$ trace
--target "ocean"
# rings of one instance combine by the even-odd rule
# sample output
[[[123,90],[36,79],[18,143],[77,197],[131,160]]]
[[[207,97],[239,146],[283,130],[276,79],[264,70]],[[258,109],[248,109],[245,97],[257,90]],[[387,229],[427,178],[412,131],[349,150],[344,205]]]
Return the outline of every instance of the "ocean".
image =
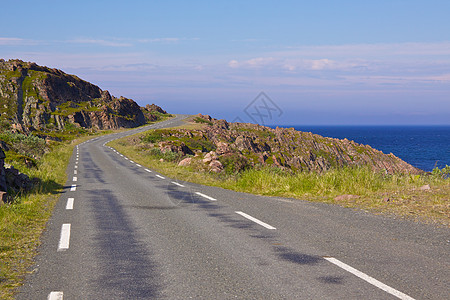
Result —
[[[297,126],[279,126],[282,127],[293,127],[297,130],[301,131],[310,132],[324,136],[342,139],[346,138],[355,142],[368,145],[387,154],[392,153],[407,162],[416,167],[425,171],[430,171],[436,167],[442,168],[450,164],[450,126],[303,126],[299,125]]]

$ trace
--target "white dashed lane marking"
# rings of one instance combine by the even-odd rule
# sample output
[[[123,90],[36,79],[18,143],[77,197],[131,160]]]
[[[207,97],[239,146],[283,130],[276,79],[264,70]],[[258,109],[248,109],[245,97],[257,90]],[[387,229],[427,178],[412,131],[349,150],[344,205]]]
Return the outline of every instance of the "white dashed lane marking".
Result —
[[[211,201],[216,201],[218,200],[214,198],[199,192],[195,192],[195,194],[196,194]]]
[[[70,191],[76,191],[76,186],[77,188],[76,184],[72,184]]]
[[[172,181],[171,183],[180,187],[185,187],[185,186],[179,183]]]
[[[247,214],[240,211],[236,211],[236,213],[258,224],[268,229],[275,230],[276,228],[251,216]]]
[[[154,175],[157,177],[161,179],[165,179],[166,178],[160,175]]]
[[[70,233],[71,228],[71,224],[62,224],[60,239],[58,247],[58,251],[64,251],[68,249],[69,249]]]
[[[373,285],[386,292],[395,296],[400,299],[405,300],[413,300],[415,299],[385,284],[360,271],[342,262],[335,258],[331,257],[324,257],[324,259],[347,271],[360,278]]]
[[[47,300],[63,300],[63,292],[59,291],[52,291],[48,296]]]
[[[75,198],[68,198],[66,206],[66,210],[71,210],[73,209],[74,199]]]

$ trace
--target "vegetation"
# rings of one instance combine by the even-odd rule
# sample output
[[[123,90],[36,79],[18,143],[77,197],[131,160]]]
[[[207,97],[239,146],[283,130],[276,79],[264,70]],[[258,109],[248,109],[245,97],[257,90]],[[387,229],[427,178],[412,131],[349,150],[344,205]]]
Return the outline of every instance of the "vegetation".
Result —
[[[65,171],[73,149],[74,144],[64,143],[57,146],[50,152],[45,153],[39,161],[37,167],[29,169],[25,167],[22,163],[15,163],[14,166],[31,177],[37,178],[37,183],[32,191],[26,194],[21,193],[14,195],[14,201],[10,204],[3,204],[0,208],[0,299],[12,299],[13,289],[19,286],[22,278],[32,263],[32,259],[36,253],[36,249],[39,244],[39,238],[51,213],[66,180],[66,176]]]
[[[199,117],[195,117],[193,121],[197,123],[202,123],[210,125],[214,124],[210,121]]]
[[[154,169],[172,178],[202,184],[216,186],[237,191],[270,196],[288,197],[305,200],[330,203],[377,212],[388,213],[404,217],[413,217],[426,222],[435,222],[446,225],[450,225],[450,213],[448,199],[450,199],[450,167],[435,170],[431,173],[420,175],[387,174],[383,172],[375,172],[367,167],[353,167],[335,168],[325,172],[305,172],[286,170],[276,167],[250,167],[241,157],[233,156],[219,158],[224,167],[224,172],[218,174],[210,172],[197,172],[203,166],[196,164],[181,167],[176,164],[185,157],[175,155],[171,153],[172,159],[159,160],[163,157],[155,154],[160,152],[158,148],[146,148],[141,144],[135,144],[140,140],[133,136],[111,142],[111,146],[141,164]],[[347,199],[339,200],[338,195],[355,195]],[[158,135],[153,131],[142,135]],[[420,189],[425,185],[430,185],[430,189]]]
[[[226,174],[231,175],[236,175],[243,171],[245,171],[251,168],[251,166],[248,161],[248,160],[243,157],[233,153],[234,154],[224,156],[219,158],[219,160],[222,164],[224,166],[224,170]]]
[[[0,205],[0,299],[13,299],[14,290],[19,287],[28,269],[33,264],[33,258],[40,243],[39,238],[63,189],[66,179],[66,168],[75,145],[92,137],[86,134],[80,137],[80,132],[67,130],[61,133],[66,139],[61,142],[52,142],[49,146],[45,140],[36,136],[7,132],[0,133],[0,140],[5,142],[8,146],[6,162],[11,164],[21,172],[27,174],[35,183],[32,190],[28,192],[19,191],[12,194],[12,202]],[[32,159],[33,165],[26,162]],[[106,131],[101,134],[111,133]]]
[[[30,157],[36,158],[40,157],[45,153],[46,149],[46,144],[45,140],[36,136],[31,135],[29,136],[22,134],[5,131],[7,132],[0,133],[0,140],[5,142],[5,143],[9,144],[13,151],[23,155],[32,156]]]

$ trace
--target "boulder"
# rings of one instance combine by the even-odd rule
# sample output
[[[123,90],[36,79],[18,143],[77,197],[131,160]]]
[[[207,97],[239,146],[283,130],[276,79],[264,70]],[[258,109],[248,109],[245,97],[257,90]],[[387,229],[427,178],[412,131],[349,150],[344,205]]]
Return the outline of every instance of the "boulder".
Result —
[[[427,191],[431,190],[431,188],[429,184],[425,185],[424,185],[419,188],[419,190],[423,191]]]
[[[4,159],[7,157],[2,149],[0,149],[0,192],[7,192],[6,175],[5,169],[4,166]]]
[[[28,191],[32,189],[33,184],[29,177],[25,174],[22,173],[18,170],[12,166],[9,166],[11,167],[5,169],[6,184],[8,188],[18,191],[22,190],[23,191]]]
[[[214,160],[210,162],[209,167],[210,171],[215,173],[219,173],[223,171],[223,166],[221,162],[217,160]]]
[[[203,163],[209,163],[213,160],[217,160],[217,156],[215,152],[213,151],[209,151],[211,152],[207,153],[203,159]]]
[[[9,147],[8,146],[4,141],[0,141],[0,150],[7,151],[9,151]]]
[[[178,166],[189,166],[191,164],[192,160],[192,158],[190,157],[188,158],[186,158],[182,160],[178,163]]]
[[[7,197],[7,193],[3,191],[0,191],[0,206],[5,203],[8,202]]]
[[[227,143],[223,142],[219,142],[216,144],[217,148],[216,151],[217,155],[221,155],[226,154],[232,152],[232,151]]]

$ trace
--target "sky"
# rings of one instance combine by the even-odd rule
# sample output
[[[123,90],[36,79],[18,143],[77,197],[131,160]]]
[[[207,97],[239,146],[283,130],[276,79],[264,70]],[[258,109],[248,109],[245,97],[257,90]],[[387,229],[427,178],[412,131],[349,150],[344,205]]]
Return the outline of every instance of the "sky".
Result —
[[[0,58],[24,60],[59,69],[93,83],[117,97],[122,96],[134,99],[140,106],[155,103],[172,113],[209,114],[215,118],[275,125],[450,125],[450,0],[386,0],[368,1],[353,0],[281,1],[249,0],[205,1],[137,0],[19,1],[0,0]]]

